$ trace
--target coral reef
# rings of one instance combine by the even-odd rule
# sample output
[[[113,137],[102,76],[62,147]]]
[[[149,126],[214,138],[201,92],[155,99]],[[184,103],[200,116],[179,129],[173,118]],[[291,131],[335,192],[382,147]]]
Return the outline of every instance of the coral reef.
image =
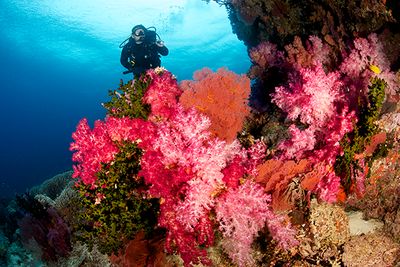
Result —
[[[320,61],[329,62],[327,54],[316,36],[308,50],[310,60],[299,60],[293,51],[291,59],[277,50],[274,55],[280,57],[277,61],[269,61],[288,72],[287,81],[276,87],[271,99],[281,109],[280,116],[286,116],[285,121],[275,120],[288,134],[268,150],[260,133],[257,137],[242,131],[237,139],[226,141],[210,130],[217,117],[209,118],[212,102],[199,102],[200,108],[193,107],[194,92],[207,95],[213,91],[200,91],[212,87],[213,79],[206,80],[211,76],[223,81],[222,76],[232,77],[231,73],[219,71],[216,75],[207,72],[195,82],[185,82],[186,89],[182,91],[173,75],[164,69],[149,70],[137,83],[148,87],[135,89],[135,84],[121,87],[120,99],[114,104],[120,108],[113,109],[113,101],[109,103],[108,109],[113,111],[105,120],[96,122],[93,131],[83,119],[73,136],[75,141],[71,145],[76,163],[74,171],[86,215],[78,223],[78,233],[85,229],[92,229],[80,239],[90,245],[97,244],[102,252],[115,252],[111,259],[118,266],[134,261],[149,264],[170,264],[170,256],[163,254],[161,248],[165,247],[167,254],[178,254],[184,265],[211,265],[215,262],[245,266],[312,263],[337,265],[342,263],[343,247],[349,239],[349,222],[342,206],[329,203],[350,203],[353,196],[361,197],[365,194],[371,166],[391,153],[397,155],[394,136],[398,129],[395,115],[382,114],[384,104],[394,100],[379,66],[370,64],[350,75],[347,69],[337,67],[328,72]],[[148,115],[126,113],[118,101],[143,106],[136,98],[140,98],[148,107]],[[157,225],[146,224],[140,221],[148,209],[156,212]],[[119,223],[131,212],[136,214],[131,221],[133,231],[127,233]],[[363,83],[355,82],[355,78],[368,80],[365,90],[353,91],[345,89]],[[372,36],[355,42],[375,43],[376,39]],[[147,201],[155,201],[149,206],[139,204]],[[251,120],[246,122],[245,129],[251,125]],[[161,233],[156,238],[150,233]],[[143,93],[127,95],[142,90]],[[110,241],[120,239],[118,244]],[[150,234],[143,232],[147,228]]]
[[[157,228],[166,230],[165,247],[169,253],[176,252],[182,257],[185,266],[199,263],[210,264],[205,248],[213,246],[215,227],[219,228],[223,234],[222,242],[233,261],[242,266],[246,265],[253,238],[265,226],[282,247],[287,248],[298,243],[294,238],[295,232],[284,218],[276,215],[269,207],[269,197],[260,186],[251,181],[257,171],[256,167],[265,157],[265,147],[262,142],[255,142],[251,147],[242,147],[237,141],[227,142],[212,134],[210,130],[211,121],[207,116],[193,108],[184,108],[178,100],[183,91],[179,88],[176,80],[167,70],[155,69],[140,78],[147,81],[148,87],[143,95],[143,102],[150,105],[150,112],[146,121],[132,113],[130,117],[107,117],[105,122],[97,121],[93,130],[89,129],[85,120],[81,122],[73,136],[75,140],[71,145],[77,164],[74,168],[74,177],[78,177],[78,188],[84,201],[85,217],[83,221],[96,222],[91,227],[101,230],[98,235],[84,236],[86,240],[93,240],[99,245],[99,238],[106,236],[108,240],[116,240],[115,232],[120,238],[124,217],[131,212],[138,214],[137,219],[144,219],[147,207],[138,204],[156,197],[159,201],[158,221]],[[237,221],[240,214],[245,215],[244,211],[237,210],[240,206],[226,199],[239,199],[256,209],[241,219],[248,224],[255,224],[250,240],[246,228],[240,229],[236,226],[229,228],[230,220]],[[114,247],[125,249],[133,235],[122,235],[122,246]],[[228,244],[240,240],[244,249],[230,250]],[[219,71],[218,76],[207,74],[206,77],[222,77],[226,74],[228,81],[233,73]],[[142,223],[136,219],[130,221],[132,227],[141,228]],[[259,200],[265,205],[262,212],[257,212]],[[203,88],[210,88],[206,81],[202,83]],[[85,222],[79,229],[86,229]],[[123,186],[129,186],[130,190],[125,190]],[[128,257],[126,249],[122,255]],[[142,177],[145,184],[139,184]],[[151,210],[156,210],[153,203]]]
[[[398,156],[399,125],[400,66],[399,47],[396,43],[399,37],[399,23],[400,5],[395,1],[296,1],[258,1],[214,0],[227,8],[233,31],[244,41],[253,64],[248,73],[253,82],[250,100],[252,112],[245,122],[239,139],[243,145],[262,139],[268,146],[267,160],[260,166],[256,181],[265,186],[265,191],[271,193],[273,208],[277,210],[288,211],[293,222],[307,226],[298,228],[301,242],[311,244],[308,249],[302,248],[301,259],[296,259],[290,255],[274,251],[270,253],[260,252],[264,263],[270,260],[270,264],[286,263],[291,266],[338,265],[352,266],[349,258],[342,261],[342,248],[348,238],[325,249],[325,255],[316,246],[319,236],[333,237],[336,233],[326,231],[330,220],[321,220],[318,227],[314,227],[314,198],[330,203],[337,202],[347,209],[363,211],[366,218],[375,218],[384,222],[383,230],[398,242],[399,219],[398,202]],[[334,212],[345,229],[347,224],[344,213],[338,210]],[[331,206],[323,203],[318,216],[330,214]],[[386,266],[396,263],[395,256],[387,263],[381,263]],[[380,250],[385,246],[380,243]]]
[[[172,73],[163,68],[156,68],[110,92],[111,100],[103,104],[108,113],[104,120],[97,120],[92,129],[85,118],[77,126],[70,148],[73,153],[73,171],[57,177],[16,200],[2,220],[9,224],[20,222],[1,237],[0,257],[7,263],[38,265],[43,261],[50,266],[362,266],[394,266],[400,261],[400,182],[400,105],[400,36],[398,24],[400,5],[394,1],[338,1],[320,0],[314,1],[214,0],[227,7],[234,31],[247,46],[252,65],[246,78],[222,68],[215,72],[205,68],[195,73],[193,81],[178,82]],[[357,222],[350,214],[363,212],[364,218],[378,220],[382,226],[362,235],[351,235],[350,226]]]

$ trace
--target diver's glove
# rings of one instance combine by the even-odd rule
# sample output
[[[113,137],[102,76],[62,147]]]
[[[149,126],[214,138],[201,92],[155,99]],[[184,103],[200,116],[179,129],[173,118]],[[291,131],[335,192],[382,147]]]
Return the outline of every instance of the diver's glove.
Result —
[[[156,45],[159,47],[164,47],[164,42],[160,40],[158,40],[157,42],[156,40]]]

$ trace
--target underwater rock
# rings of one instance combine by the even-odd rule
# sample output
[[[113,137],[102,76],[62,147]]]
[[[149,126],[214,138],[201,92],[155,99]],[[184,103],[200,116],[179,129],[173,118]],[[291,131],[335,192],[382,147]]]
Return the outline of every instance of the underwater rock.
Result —
[[[377,232],[364,235],[360,235],[352,237],[351,240],[344,245],[344,252],[342,258],[344,265],[350,267],[363,266],[367,267],[371,266],[399,266],[395,263],[399,263],[400,249],[400,245],[396,243],[390,238],[381,232]]]
[[[228,11],[233,31],[238,35],[239,39],[251,45],[267,40],[277,42],[282,47],[295,36],[300,36],[317,35],[333,46],[341,47],[345,45],[344,39],[367,34],[385,27],[391,27],[395,22],[400,6],[394,4],[395,1],[380,1],[366,0],[361,2],[353,1],[333,1],[329,0],[307,1],[295,1],[291,0],[287,1],[277,0],[272,1],[258,0],[246,1],[228,0],[224,1],[218,0],[214,1],[224,4]]]
[[[17,242],[12,242],[8,248],[6,257],[5,262],[0,262],[0,264],[6,264],[1,266],[16,266],[20,267],[25,266],[30,266],[45,267],[44,263],[40,260],[40,258],[35,255],[32,251],[28,251],[21,243]]]
[[[8,247],[9,247],[10,243],[8,239],[1,230],[0,232],[0,258],[2,258],[6,256]]]

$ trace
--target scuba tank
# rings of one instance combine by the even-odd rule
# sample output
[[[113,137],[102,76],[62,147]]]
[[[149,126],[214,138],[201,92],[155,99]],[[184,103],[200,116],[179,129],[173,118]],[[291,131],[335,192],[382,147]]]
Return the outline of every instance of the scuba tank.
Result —
[[[156,33],[156,28],[154,26],[150,26],[152,27],[147,28],[146,36],[145,40],[146,42],[151,44],[157,42],[157,41],[161,41],[161,39],[157,32]],[[149,30],[152,29],[154,30]]]

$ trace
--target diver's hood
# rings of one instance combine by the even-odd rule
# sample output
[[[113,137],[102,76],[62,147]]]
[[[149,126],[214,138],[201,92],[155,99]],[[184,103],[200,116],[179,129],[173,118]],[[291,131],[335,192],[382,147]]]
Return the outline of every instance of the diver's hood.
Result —
[[[132,32],[133,34],[136,30],[141,29],[146,33],[147,31],[146,27],[145,27],[141,24],[135,26],[132,28]]]

